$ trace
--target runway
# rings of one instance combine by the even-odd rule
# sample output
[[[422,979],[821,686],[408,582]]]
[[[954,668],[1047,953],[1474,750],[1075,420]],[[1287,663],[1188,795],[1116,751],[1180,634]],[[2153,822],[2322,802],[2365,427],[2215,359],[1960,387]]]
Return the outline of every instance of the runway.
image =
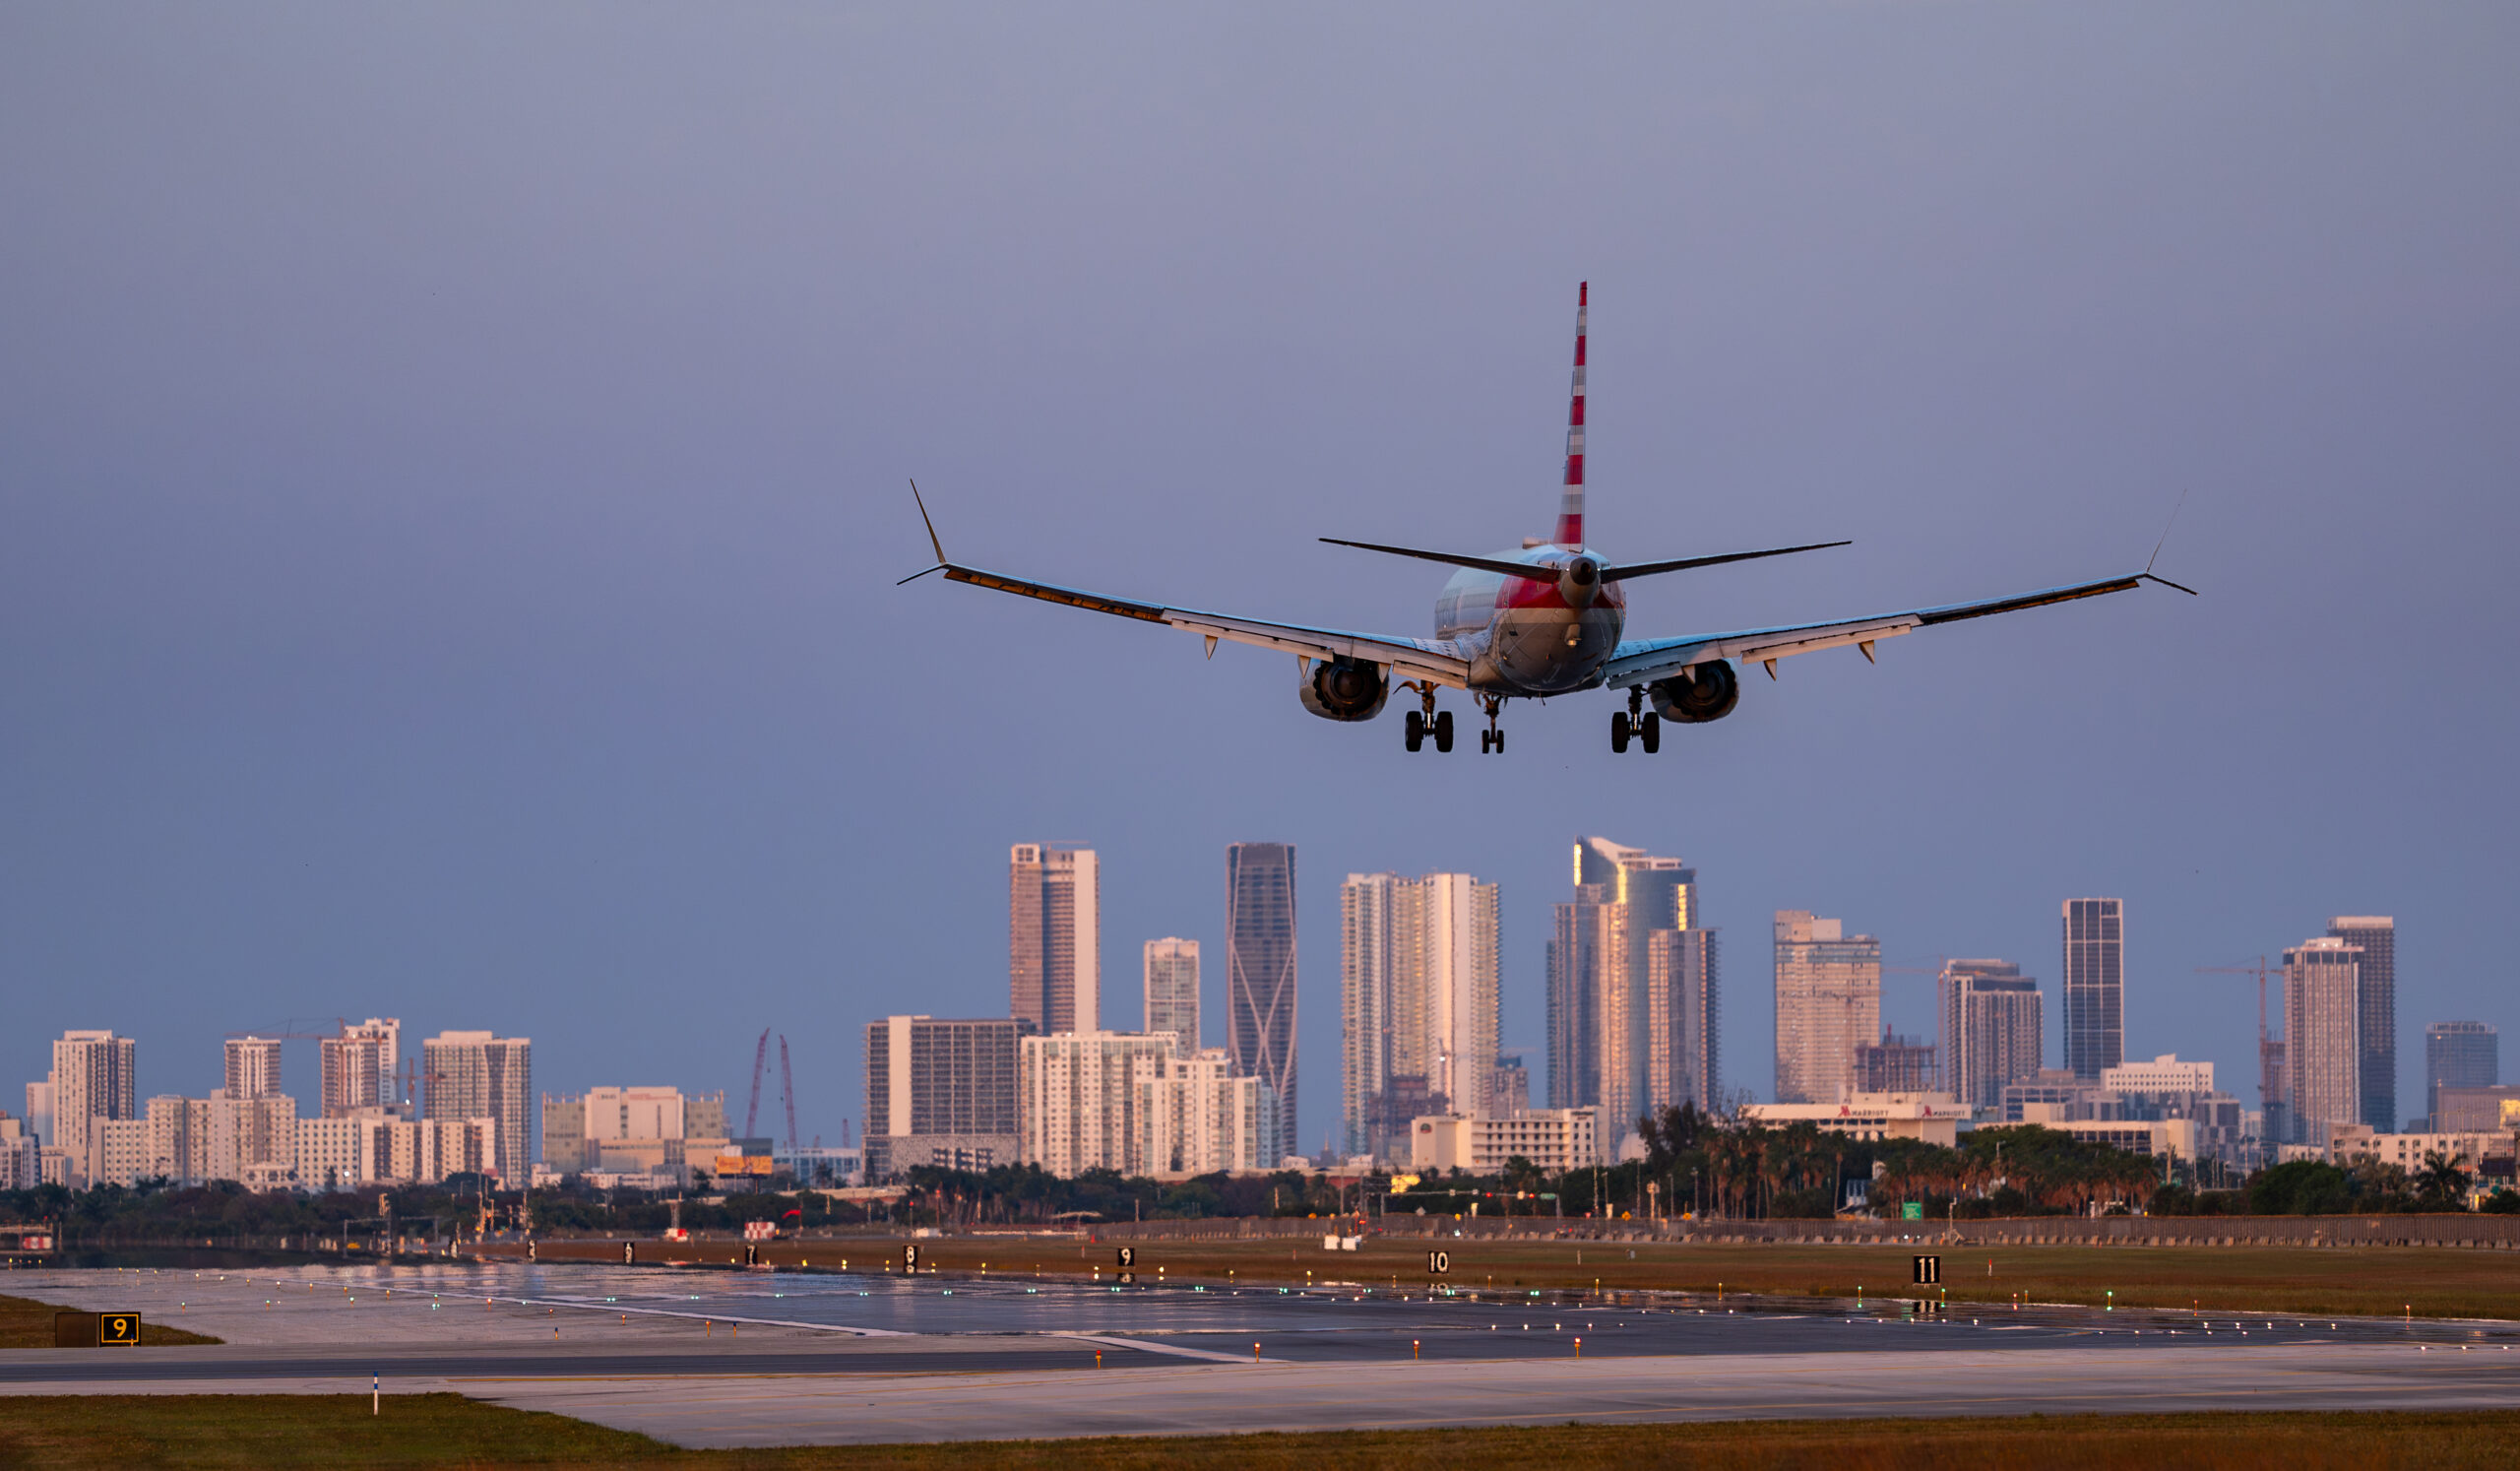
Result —
[[[2076,1307],[1982,1308],[1919,1314],[1910,1304],[1756,1305],[1666,1296],[1476,1298],[1373,1291],[1355,1283],[1304,1292],[1166,1287],[1120,1291],[1084,1283],[441,1265],[242,1272],[59,1271],[8,1273],[0,1290],[189,1326],[229,1340],[214,1347],[0,1353],[0,1393],[312,1393],[450,1391],[709,1446],[1642,1420],[2175,1411],[2204,1409],[2490,1408],[2520,1406],[2520,1324],[2110,1313]]]

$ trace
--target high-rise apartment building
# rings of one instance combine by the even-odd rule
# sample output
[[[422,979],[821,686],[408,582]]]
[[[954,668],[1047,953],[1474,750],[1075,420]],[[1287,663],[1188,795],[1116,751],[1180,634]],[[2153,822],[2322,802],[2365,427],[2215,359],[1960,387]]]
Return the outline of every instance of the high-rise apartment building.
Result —
[[[2062,902],[2064,1067],[2081,1079],[2097,1080],[2102,1070],[2123,1061],[2123,954],[2122,900],[2111,898],[2084,898]]]
[[[535,1141],[529,1039],[501,1039],[486,1031],[448,1031],[422,1042],[422,1068],[427,1075],[423,1117],[431,1121],[487,1119],[495,1122],[491,1171],[505,1182],[528,1180]]]
[[[205,1101],[206,1137],[202,1144],[202,1173],[205,1180],[240,1182],[259,1188],[284,1182],[293,1166],[296,1100],[273,1090],[248,1098],[233,1097],[220,1090]]]
[[[1168,937],[1144,943],[1144,1030],[1149,1033],[1171,1033],[1177,1037],[1176,1056],[1188,1056],[1200,1051],[1200,948],[1197,940]]]
[[[1873,935],[1845,935],[1841,920],[1818,917],[1807,911],[1777,911],[1775,918],[1776,1098],[1779,1104],[1824,1104],[1845,1102],[1855,1091],[1856,1049],[1878,1036],[1881,982],[1880,944]]]
[[[1101,1167],[1129,1175],[1145,1174],[1150,1165],[1135,1152],[1146,1135],[1139,1122],[1140,1080],[1166,1076],[1173,1050],[1170,1036],[1102,1032],[1025,1036],[1019,1044],[1019,1159],[1064,1179]]]
[[[1554,1109],[1589,1107],[1599,1110],[1604,1146],[1614,1154],[1641,1113],[1688,1102],[1711,1107],[1718,1093],[1719,970],[1716,932],[1703,924],[1695,870],[1683,862],[1595,837],[1579,840],[1573,848],[1574,898],[1555,906],[1547,955],[1548,1103]]]
[[[48,1078],[54,1114],[52,1145],[64,1152],[68,1169],[82,1184],[96,1178],[103,1165],[99,1125],[106,1120],[135,1120],[139,1116],[136,1083],[136,1046],[132,1039],[116,1037],[110,1030],[70,1031],[51,1045],[52,1063]]]
[[[2444,1087],[2489,1087],[2498,1084],[2498,1035],[2495,1027],[2479,1021],[2451,1021],[2431,1024],[2426,1030],[2426,1111],[2437,1131],[2442,1111],[2441,1092]]]
[[[1228,1048],[1238,1075],[1258,1077],[1268,1084],[1278,1101],[1280,1131],[1279,1159],[1297,1153],[1296,1085],[1296,956],[1295,853],[1292,845],[1274,843],[1230,844],[1227,854]]]
[[[2363,1121],[2361,1092],[2362,1075],[2361,947],[2335,936],[2322,936],[2284,951],[2289,1114],[2295,1141],[2325,1145],[2332,1130]]]
[[[1387,1157],[1391,1120],[1389,1111],[1377,1106],[1391,1090],[1391,1005],[1400,951],[1398,894],[1409,882],[1395,873],[1350,874],[1341,889],[1342,1099],[1344,1126],[1343,1155]]]
[[[1031,1031],[1031,1024],[1014,1018],[939,1019],[921,1015],[894,1015],[869,1023],[866,1040],[867,1108],[864,1140],[865,1171],[870,1183],[888,1182],[916,1166],[981,1171],[1018,1161],[1019,1039]]]
[[[2342,916],[2331,919],[2327,933],[2362,950],[2359,966],[2360,1087],[2362,1098],[2362,1120],[2381,1133],[2394,1132],[2397,1126],[2396,1082],[2395,935],[2392,916]]]
[[[400,1067],[400,1019],[371,1018],[355,1025],[345,1023],[337,1037],[323,1039],[319,1047],[322,1118],[347,1118],[357,1109],[382,1107],[395,1102],[395,1079]]]
[[[1484,1113],[1492,1086],[1498,1016],[1498,889],[1468,874],[1438,873],[1416,879],[1385,873],[1349,875],[1342,888],[1343,1103],[1346,1107],[1347,1152],[1395,1161],[1409,1158],[1408,1120],[1423,1113]]]
[[[1100,910],[1099,856],[1091,849],[1019,843],[1010,850],[1010,1015],[1041,1032],[1092,1031],[1099,1029],[1099,927]]]
[[[223,1052],[224,1093],[230,1099],[251,1100],[282,1092],[282,1044],[280,1039],[249,1036],[224,1038]]]
[[[2038,1073],[2043,1054],[2043,1004],[2036,979],[2022,976],[2018,964],[1996,959],[1952,959],[1945,963],[1938,980],[1943,1089],[1964,1105],[1981,1108],[1999,1107],[2005,1086]]]
[[[1255,1171],[1274,1167],[1279,1162],[1268,1153],[1279,1141],[1275,1097],[1260,1078],[1234,1075],[1229,1056],[1222,1048],[1158,1059],[1141,1054],[1133,1060],[1133,1161],[1146,1173],[1205,1174],[1220,1171]]]

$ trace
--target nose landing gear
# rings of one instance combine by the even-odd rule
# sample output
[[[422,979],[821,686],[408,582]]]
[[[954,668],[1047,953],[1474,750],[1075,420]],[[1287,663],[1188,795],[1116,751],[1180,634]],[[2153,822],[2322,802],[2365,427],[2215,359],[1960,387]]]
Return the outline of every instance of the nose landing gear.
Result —
[[[1502,696],[1484,695],[1480,697],[1483,703],[1489,728],[1481,733],[1481,753],[1502,753],[1505,744],[1504,734],[1497,726],[1496,722],[1502,706]]]
[[[1647,754],[1659,752],[1661,720],[1658,714],[1642,710],[1644,694],[1642,688],[1631,686],[1628,692],[1629,706],[1627,711],[1613,713],[1610,741],[1613,753],[1625,753],[1632,738],[1640,743]]]
[[[1453,723],[1450,711],[1436,712],[1434,686],[1428,682],[1417,685],[1421,701],[1421,710],[1407,713],[1405,724],[1405,748],[1412,752],[1419,751],[1425,739],[1431,736],[1438,753],[1449,753],[1453,743]]]

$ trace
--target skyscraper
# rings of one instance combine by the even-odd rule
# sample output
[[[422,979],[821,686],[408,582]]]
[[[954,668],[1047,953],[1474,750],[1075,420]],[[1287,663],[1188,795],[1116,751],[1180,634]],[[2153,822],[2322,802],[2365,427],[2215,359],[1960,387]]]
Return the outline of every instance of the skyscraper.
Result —
[[[2395,1026],[2394,918],[2383,916],[2342,916],[2331,919],[2327,933],[2362,949],[2359,967],[2359,1024],[2361,1040],[2360,1087],[2362,1098],[2362,1121],[2386,1134],[2397,1127]]]
[[[1397,897],[1408,881],[1393,873],[1350,874],[1341,888],[1343,1154],[1386,1156],[1390,1148],[1384,1111],[1376,1106],[1390,1091],[1391,1018],[1395,969],[1399,960]]]
[[[490,1170],[505,1183],[527,1178],[536,1144],[529,1039],[501,1039],[486,1031],[448,1031],[422,1042],[422,1067],[428,1078],[424,1098],[424,1117],[431,1121],[490,1119],[495,1126]]]
[[[1187,1057],[1200,1050],[1200,952],[1198,940],[1169,937],[1144,943],[1144,1002],[1145,1032],[1172,1032],[1178,1037],[1175,1055]]]
[[[2123,959],[2122,901],[2112,897],[2064,900],[2062,907],[2063,951],[2064,1067],[2080,1078],[2096,1081],[2103,1069],[2123,1062]]]
[[[1654,1114],[1687,1103],[1707,1111],[1716,1106],[1720,1063],[1720,990],[1718,932],[1710,928],[1658,928],[1647,932],[1646,1040],[1641,1053],[1645,1070],[1643,1109]]]
[[[1615,1152],[1642,1112],[1692,1100],[1709,1107],[1717,1096],[1718,936],[1702,923],[1695,871],[1683,862],[1594,837],[1579,840],[1573,847],[1574,898],[1555,906],[1547,956],[1548,1097],[1550,1108],[1599,1107],[1604,1147]]]
[[[1841,920],[1820,918],[1807,911],[1777,911],[1775,918],[1776,1094],[1778,1103],[1842,1103],[1855,1089],[1856,1047],[1871,1043],[1879,1032],[1881,962],[1879,940],[1869,935],[1845,936]]]
[[[1173,1058],[1168,1039],[1141,1034],[1100,1032],[1025,1036],[1019,1041],[1019,1159],[1056,1177],[1070,1178],[1088,1170],[1103,1169],[1140,1176],[1153,1167],[1136,1152],[1145,1137],[1139,1108],[1154,1101],[1140,1094],[1139,1082],[1167,1075]]]
[[[2043,1001],[2035,979],[2021,976],[2018,964],[1992,959],[1956,959],[1947,961],[1937,981],[1941,1023],[1943,1087],[1965,1105],[1992,1108],[2000,1105],[2005,1085],[2034,1076],[2040,1070],[2043,1049]]]
[[[136,1083],[136,1046],[132,1039],[118,1038],[109,1030],[70,1031],[51,1045],[52,1064],[48,1078],[54,1115],[51,1145],[66,1152],[69,1169],[76,1172],[81,1184],[96,1179],[103,1166],[100,1131],[103,1122],[139,1119]]]
[[[322,1117],[332,1119],[349,1118],[354,1110],[395,1103],[395,1076],[400,1067],[398,1019],[372,1017],[359,1024],[344,1024],[338,1037],[324,1039],[320,1044]]]
[[[2498,1034],[2494,1027],[2477,1020],[2434,1023],[2426,1028],[2426,1107],[2433,1130],[2440,1129],[2441,1090],[2445,1087],[2488,1087],[2498,1084]]]
[[[1269,1084],[1279,1101],[1280,1158],[1298,1153],[1296,1094],[1296,937],[1294,848],[1278,842],[1231,844],[1228,849],[1227,940],[1228,1048],[1238,1075],[1259,1077]]]
[[[1437,873],[1415,879],[1382,873],[1349,875],[1342,887],[1343,1102],[1346,1110],[1347,1151],[1397,1161],[1408,1158],[1407,1120],[1426,1113],[1481,1114],[1487,1110],[1496,1058],[1498,991],[1498,886],[1461,873]]]
[[[1099,860],[1094,850],[1032,844],[1013,845],[1010,858],[1010,988],[1012,1016],[1042,1032],[1091,1031],[1099,1029]]]
[[[245,1036],[225,1038],[223,1048],[224,1094],[230,1100],[252,1100],[278,1094],[281,1090],[282,1042],[278,1039]]]
[[[2335,936],[2321,936],[2285,951],[2285,1000],[2290,1116],[2295,1142],[2326,1145],[2332,1129],[2364,1121],[2361,1088],[2362,1072],[2361,948]]]

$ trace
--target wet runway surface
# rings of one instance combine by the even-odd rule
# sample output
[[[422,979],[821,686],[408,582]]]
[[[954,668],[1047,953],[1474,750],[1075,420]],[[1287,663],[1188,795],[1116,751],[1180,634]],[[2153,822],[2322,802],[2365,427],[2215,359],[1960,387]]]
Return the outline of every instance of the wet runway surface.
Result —
[[[1471,1296],[1330,1283],[1302,1290],[1057,1281],[561,1265],[445,1265],[326,1269],[18,1271],[0,1275],[0,1291],[182,1325],[226,1339],[222,1346],[0,1352],[0,1393],[319,1393],[450,1391],[644,1432],[680,1444],[721,1446],[1583,1421],[2296,1409],[2478,1408],[2520,1404],[2520,1324],[2233,1316],[2007,1305],[1921,1312],[1911,1301],[1763,1303],[1650,1294]]]
[[[627,1361],[662,1354],[676,1367],[650,1372],[703,1373],[733,1350],[789,1346],[798,1367],[732,1372],[935,1373],[942,1351],[956,1370],[1055,1368],[1097,1347],[1197,1358],[1309,1363],[2054,1349],[2146,1349],[2175,1345],[2462,1344],[2507,1354],[2520,1324],[2246,1316],[1985,1304],[1923,1311],[1912,1301],[1764,1303],[1674,1294],[1431,1294],[1346,1283],[1296,1289],[1093,1283],[1000,1277],[731,1271],[582,1265],[477,1267],[452,1264],[228,1273],[137,1270],[10,1272],[0,1289],[181,1324],[227,1339],[220,1375],[249,1376],[264,1358],[241,1349],[353,1344],[411,1373],[448,1373],[479,1351],[495,1350],[505,1373],[537,1361],[554,1373],[628,1372]],[[33,1370],[0,1362],[0,1383]],[[303,1373],[283,1354],[272,1372]]]

